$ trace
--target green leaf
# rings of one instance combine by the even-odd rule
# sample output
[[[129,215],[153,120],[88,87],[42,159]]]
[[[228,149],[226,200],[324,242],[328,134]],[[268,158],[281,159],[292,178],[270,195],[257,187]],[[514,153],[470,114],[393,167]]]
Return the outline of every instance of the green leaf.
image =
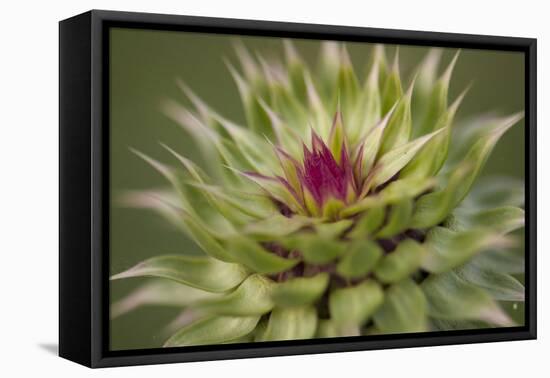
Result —
[[[194,306],[203,311],[219,315],[247,316],[254,315],[261,315],[267,313],[273,308],[274,304],[271,298],[271,292],[275,284],[268,279],[258,274],[253,274],[246,279],[238,288],[222,297],[201,301]]]
[[[295,97],[300,100],[301,103],[305,104],[307,100],[306,86],[305,83],[304,78],[307,68],[303,61],[298,54],[291,40],[286,38],[283,43],[288,70],[288,74],[291,87]]]
[[[422,245],[411,239],[406,239],[398,244],[397,248],[392,252],[384,256],[375,269],[375,275],[382,283],[392,283],[397,282],[409,276],[419,268],[425,255],[426,251]]]
[[[515,207],[508,206],[498,208],[488,209],[477,211],[473,209],[463,208],[459,208],[454,211],[451,218],[448,222],[449,227],[456,231],[471,230],[482,228],[501,234],[506,234],[523,227],[525,223],[525,213],[523,209]]]
[[[403,95],[403,91],[399,72],[398,55],[398,51],[396,51],[393,64],[391,70],[386,77],[385,82],[383,86],[382,97],[382,114],[386,114],[391,108]]]
[[[433,130],[445,129],[444,131],[433,138],[425,145],[405,168],[401,172],[401,177],[431,177],[436,175],[440,170],[446,161],[448,154],[449,145],[451,138],[451,129],[456,112],[466,93],[465,90],[438,120]]]
[[[167,165],[163,164],[138,151],[133,150],[133,152],[143,159],[159,172],[169,181],[180,196],[181,201],[183,202],[184,208],[174,207],[169,211],[168,215],[172,220],[177,222],[177,218],[179,217],[181,225],[197,245],[207,254],[217,259],[228,262],[233,262],[233,258],[218,242],[212,235],[208,228],[195,212],[192,206],[189,202],[182,187],[182,183],[179,179],[175,170]],[[166,213],[166,206],[169,204],[164,204],[161,209]],[[188,167],[193,171],[192,166]],[[156,204],[157,208],[160,205]]]
[[[442,227],[435,227],[428,232],[425,243],[427,249],[427,253],[422,263],[423,268],[431,272],[438,273],[442,273],[461,265],[468,261],[476,254],[493,246],[501,244],[505,241],[503,238],[483,230],[477,229],[469,231],[458,232]]]
[[[437,73],[443,50],[439,48],[431,48],[425,56],[417,70],[417,76],[415,88],[413,94],[412,111],[414,124],[414,128],[418,128],[420,124],[423,120],[427,110],[430,99],[431,92],[437,77]]]
[[[466,155],[464,159],[452,173],[447,186],[443,189],[433,192],[422,197],[416,202],[416,211],[413,218],[413,228],[425,228],[433,226],[443,221],[468,193],[472,185],[485,163],[493,148],[499,139],[506,131],[523,117],[523,113],[519,113],[503,119],[477,140]]]
[[[413,208],[413,204],[412,200],[408,199],[404,199],[393,206],[389,214],[387,222],[376,234],[376,238],[388,238],[398,234],[407,229],[409,225],[412,216]]]
[[[509,250],[501,249],[496,249],[494,250],[489,250],[474,257],[471,261],[471,263],[476,265],[481,269],[497,272],[516,274],[520,274],[525,273],[524,255],[524,251]]]
[[[434,186],[435,182],[434,178],[412,178],[399,179],[390,183],[384,189],[377,193],[370,194],[358,202],[342,210],[341,215],[345,217],[349,217],[368,210],[372,211],[377,208],[385,214],[385,206],[399,203],[407,199],[413,199],[421,195]],[[378,223],[376,227],[381,226]]]
[[[479,209],[486,209],[507,206],[523,207],[525,200],[525,181],[521,179],[509,177],[497,177],[491,177],[481,178],[473,187],[470,193],[463,202],[463,206]]]
[[[323,338],[336,337],[344,336],[342,333],[341,328],[334,321],[327,319],[319,319],[317,331],[315,336],[319,338]]]
[[[391,116],[387,125],[384,129],[381,146],[378,152],[378,156],[382,156],[393,149],[406,143],[409,139],[412,125],[411,108],[411,99],[414,81],[406,93],[397,103],[394,110],[391,112]]]
[[[349,139],[352,145],[355,145],[357,141],[364,138],[364,135],[373,128],[380,119],[381,115],[381,96],[379,86],[380,62],[374,61],[361,91],[354,111],[351,116],[346,116],[350,119],[346,121]]]
[[[298,260],[292,259],[287,259],[280,257],[273,253],[267,251],[256,242],[248,238],[240,236],[236,236],[227,240],[226,244],[232,255],[241,263],[255,272],[266,274],[276,273],[290,269],[297,264]]]
[[[372,234],[381,226],[384,220],[385,216],[385,206],[373,206],[359,219],[353,230],[349,233],[349,237],[353,239],[363,239]]]
[[[447,108],[447,104],[448,92],[451,76],[459,54],[459,52],[457,52],[445,71],[442,76],[438,79],[433,87],[428,100],[426,112],[423,121],[420,126],[416,131],[418,136],[433,131],[437,124],[438,119],[443,115]]]
[[[469,263],[458,269],[456,273],[460,277],[466,281],[482,288],[488,292],[493,299],[500,301],[507,301],[520,302],[525,300],[525,290],[522,284],[515,278],[507,274],[483,269],[474,263]]]
[[[370,280],[362,283],[354,287],[350,287],[333,290],[329,299],[329,310],[331,315],[331,319],[338,325],[347,326],[353,325],[360,326],[365,323],[368,319],[379,307],[383,301],[384,295],[381,287],[377,282]]]
[[[457,330],[480,329],[484,329],[491,328],[491,324],[483,321],[471,320],[444,319],[431,319],[430,322],[433,328],[440,331]]]
[[[166,145],[161,142],[161,146],[163,147],[175,157],[181,164],[190,177],[192,182],[197,184],[204,185],[208,184],[210,180],[206,174],[206,173],[190,160],[181,155]],[[210,203],[222,213],[226,213],[226,206],[224,206],[224,203],[219,201],[218,198],[208,191],[200,191],[200,195],[207,199]],[[176,188],[177,189],[183,190],[180,183],[173,179],[169,179]]]
[[[331,198],[324,202],[321,213],[324,220],[333,221],[338,219],[340,212],[345,206],[345,202],[337,199]]]
[[[211,128],[194,114],[184,107],[175,101],[169,99],[162,102],[162,110],[165,115],[180,126],[189,134],[197,144],[207,166],[209,171],[217,177],[221,177],[221,161],[220,157],[217,153],[217,148],[221,139],[216,130]],[[186,93],[189,98],[193,100],[198,99],[180,80],[178,84]],[[203,103],[199,100],[202,105]]]
[[[384,183],[390,179],[402,169],[415,155],[420,149],[424,145],[432,138],[445,129],[440,129],[430,134],[426,135],[400,146],[393,149],[382,156],[378,161],[373,169],[374,173],[372,178],[369,181],[371,187],[376,187]]]
[[[240,284],[248,275],[245,269],[241,266],[237,264],[227,263],[208,257],[186,256],[157,256],[144,261],[125,271],[112,276],[111,280],[134,277],[158,277],[170,279],[203,290],[214,292],[221,292],[229,290]]]
[[[275,308],[271,313],[266,330],[260,338],[261,341],[289,340],[304,339],[312,338],[315,334],[318,319],[317,314],[314,308],[310,306],[305,306],[301,307],[297,307]]]
[[[290,236],[286,239],[281,241],[286,248],[290,250],[299,250],[306,262],[314,264],[324,264],[330,262],[339,257],[346,251],[346,244],[338,240],[329,239],[317,234],[311,233],[303,233]]]
[[[375,242],[368,240],[356,240],[358,241],[352,242],[348,250],[338,264],[336,269],[339,274],[347,278],[357,278],[368,274],[376,265],[383,254],[383,250]]]
[[[347,145],[346,134],[344,129],[344,125],[342,115],[340,108],[340,104],[338,104],[337,109],[330,132],[328,143],[329,148],[336,161],[339,163],[342,155],[342,149]]]
[[[408,279],[395,284],[386,290],[384,303],[381,307],[374,315],[374,322],[377,328],[383,333],[423,332],[427,330],[426,299],[422,291],[413,280]]]
[[[277,284],[272,291],[272,298],[276,305],[286,307],[307,305],[312,303],[318,299],[323,294],[327,287],[329,282],[329,275],[326,273],[321,273],[311,277],[302,277],[292,278],[282,283]]]
[[[110,307],[111,318],[113,319],[132,311],[143,306],[153,306],[184,307],[204,299],[211,298],[215,298],[218,294],[213,293],[198,289],[169,280],[161,279],[156,279],[139,286],[123,297],[113,302]]]
[[[481,320],[502,326],[510,326],[513,324],[511,320],[486,291],[460,278],[455,272],[451,271],[443,274],[430,276],[423,282],[421,286],[428,302],[428,311],[429,315],[435,318],[448,319],[473,320]]]
[[[258,97],[254,92],[254,88],[248,83],[245,80],[230,64],[227,64],[230,71],[238,88],[243,105],[247,124],[250,128],[260,133],[265,133],[270,136],[271,130],[269,118],[259,101],[261,96]]]
[[[353,225],[353,221],[349,219],[345,219],[334,222],[320,223],[315,225],[316,232],[323,237],[329,239],[334,238],[338,238],[346,230]]]
[[[274,214],[269,217],[258,221],[247,224],[243,231],[245,234],[253,236],[258,239],[263,240],[271,240],[284,237],[304,227],[312,224],[312,218],[295,215],[291,218],[286,217],[280,214]]]
[[[213,258],[227,262],[235,262],[235,258],[213,237],[211,232],[198,218],[193,216],[189,213],[182,211],[180,214],[182,221],[188,233],[196,244],[207,254]]]
[[[337,43],[333,41],[323,41],[321,45],[321,50],[319,60],[319,70],[317,76],[319,80],[319,90],[325,107],[329,107],[333,106],[333,101],[335,98],[335,91],[338,78],[338,73],[340,65],[339,52],[339,48]]]
[[[165,342],[164,347],[173,347],[197,345],[210,345],[224,343],[236,340],[247,335],[252,332],[258,323],[260,316],[243,317],[223,316],[214,316],[199,320],[179,330]]]
[[[380,149],[384,132],[394,111],[393,107],[377,124],[373,126],[369,132],[363,139],[362,148],[360,172],[355,172],[359,175],[368,174],[373,166]]]
[[[454,208],[460,201],[460,192],[462,184],[474,170],[473,165],[462,165],[452,173],[450,178],[445,188],[424,195],[417,200],[415,204],[415,209],[411,223],[411,228],[417,228],[422,229],[431,227],[441,223],[451,213]]]
[[[344,117],[351,117],[357,103],[360,91],[359,84],[352,65],[351,60],[345,46],[342,46],[340,52],[340,68],[338,74],[338,86],[341,104]]]

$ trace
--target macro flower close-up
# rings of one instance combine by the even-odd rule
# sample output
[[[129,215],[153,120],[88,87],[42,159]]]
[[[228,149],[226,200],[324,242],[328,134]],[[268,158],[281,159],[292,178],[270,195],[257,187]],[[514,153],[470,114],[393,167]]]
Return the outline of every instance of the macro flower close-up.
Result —
[[[237,40],[232,44],[233,54],[221,59],[227,68],[223,73],[235,83],[218,105],[238,96],[242,104],[242,123],[226,115],[236,113],[215,105],[183,76],[171,82],[180,91],[167,97],[159,93],[160,111],[178,130],[181,139],[192,139],[196,154],[177,148],[175,139],[159,140],[162,147],[153,154],[145,153],[144,145],[129,145],[133,159],[165,183],[161,187],[125,188],[114,193],[113,205],[124,211],[144,213],[153,225],[160,219],[190,240],[199,252],[186,255],[185,248],[165,252],[159,249],[138,263],[127,257],[125,268],[112,273],[110,286],[131,280],[139,283],[111,302],[112,321],[148,306],[175,308],[176,316],[163,315],[160,328],[150,338],[167,347],[357,336],[511,327],[522,322],[524,257],[521,249],[524,220],[524,181],[509,175],[483,174],[486,164],[501,139],[523,120],[523,111],[501,115],[485,108],[481,115],[459,113],[476,81],[464,76],[457,85],[452,77],[461,60],[462,51],[451,49],[422,49],[423,56],[412,64],[402,56],[399,46],[372,45],[354,54],[366,62],[359,68],[344,42],[318,41],[315,64],[309,63],[291,40],[285,40],[279,52],[266,55]]]

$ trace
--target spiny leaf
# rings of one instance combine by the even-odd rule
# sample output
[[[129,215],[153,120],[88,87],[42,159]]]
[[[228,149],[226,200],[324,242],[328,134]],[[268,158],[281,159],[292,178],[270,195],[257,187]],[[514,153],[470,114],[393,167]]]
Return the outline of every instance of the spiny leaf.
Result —
[[[213,293],[198,289],[169,280],[161,279],[156,280],[152,280],[141,285],[120,299],[113,302],[110,307],[111,318],[113,319],[132,311],[143,306],[157,306],[184,307],[208,298],[215,298],[218,294]]]
[[[419,128],[415,131],[415,135],[422,135],[433,131],[437,124],[437,121],[447,109],[447,100],[450,81],[454,67],[458,58],[459,52],[457,52],[441,77],[437,81],[432,89],[429,99],[424,119]]]
[[[338,87],[343,114],[351,119],[351,116],[355,109],[358,99],[360,90],[358,81],[356,76],[348,53],[346,48],[343,44],[340,50],[340,66],[338,74]]]
[[[311,277],[297,277],[276,285],[272,292],[272,298],[276,305],[287,307],[308,305],[317,300],[323,293],[327,287],[329,280],[329,275],[326,273],[321,273]]]
[[[313,223],[311,218],[296,215],[291,218],[286,217],[280,214],[274,214],[269,217],[258,221],[249,223],[243,230],[245,234],[253,236],[257,239],[269,241],[268,240],[278,239],[286,236],[302,228],[310,225]]]
[[[457,275],[466,281],[484,289],[490,294],[493,299],[500,301],[508,301],[521,302],[525,300],[525,291],[523,285],[515,278],[507,274],[483,269],[474,263],[468,263],[456,271]]]
[[[384,295],[380,285],[376,282],[371,280],[364,282],[357,286],[333,290],[329,299],[329,307],[331,318],[336,324],[343,325],[354,325],[359,326],[366,322],[371,315],[376,311],[383,301]]]
[[[413,280],[407,279],[391,286],[385,293],[385,297],[384,302],[380,309],[374,314],[374,322],[377,328],[383,333],[423,332],[427,330],[427,316],[426,312],[427,308],[426,299],[422,291]]]
[[[346,230],[353,225],[353,221],[349,219],[343,219],[335,222],[319,223],[315,224],[316,232],[320,235],[325,238],[338,238]]]
[[[386,78],[383,86],[382,97],[382,114],[386,114],[387,111],[403,96],[403,92],[399,70],[399,57],[398,50],[396,50],[392,67]]]
[[[415,209],[411,223],[411,228],[427,228],[436,225],[444,220],[451,212],[456,205],[460,202],[461,192],[461,188],[463,184],[473,172],[474,166],[470,164],[463,164],[452,173],[445,188],[429,193],[419,198],[415,204]]]
[[[338,43],[332,41],[323,41],[321,44],[321,48],[319,60],[319,68],[318,73],[320,94],[325,107],[330,108],[334,105],[336,84],[338,79],[338,72],[340,64]]]
[[[370,187],[376,187],[384,183],[393,177],[397,173],[407,164],[408,164],[422,146],[444,129],[441,129],[434,132],[414,140],[398,147],[388,152],[381,157],[375,165],[373,177],[368,181],[371,183]]]
[[[412,200],[406,198],[402,200],[394,205],[391,210],[386,224],[376,233],[376,238],[386,238],[391,237],[398,234],[408,228],[411,218],[413,210],[413,204]]]
[[[330,262],[340,256],[345,252],[346,248],[345,244],[339,240],[327,239],[319,235],[311,233],[303,233],[290,236],[286,239],[280,241],[287,249],[300,251],[305,261],[314,264],[322,264]]]
[[[491,328],[493,325],[484,321],[474,320],[467,320],[447,319],[443,319],[431,318],[430,323],[435,330],[445,331],[454,330],[484,329]]]
[[[422,284],[422,289],[426,296],[428,303],[428,312],[430,316],[443,319],[460,319],[483,320],[501,326],[512,326],[513,322],[491,297],[486,291],[465,281],[454,272],[452,271],[438,275],[432,275],[425,280]]]
[[[265,216],[265,202],[257,201],[254,208],[242,201],[237,199],[233,196],[225,194],[221,189],[209,184],[210,180],[204,172],[190,160],[184,157],[166,145],[162,144],[162,146],[178,159],[188,172],[191,177],[191,181],[184,183],[198,189],[198,192],[216,209],[226,218],[232,222],[237,223],[242,222],[241,213],[252,217],[260,217]],[[234,213],[236,208],[240,213]]]
[[[271,127],[269,118],[259,101],[262,97],[255,94],[253,89],[237,71],[231,64],[227,63],[227,65],[233,77],[238,88],[243,105],[248,126],[252,129],[260,133],[265,133],[269,136],[271,133]]]
[[[194,114],[178,103],[172,100],[167,100],[162,103],[162,110],[164,114],[190,134],[194,141],[198,144],[201,154],[204,158],[210,172],[219,177],[221,172],[220,167],[220,159],[217,153],[217,147],[220,142],[220,137],[215,130],[211,129],[200,120],[198,115]]]
[[[181,215],[188,231],[192,238],[205,253],[217,259],[227,262],[235,262],[235,257],[230,253],[212,236],[212,232],[199,222],[198,222],[196,218],[185,212],[182,212]]]
[[[401,173],[401,177],[407,177],[411,176],[420,177],[430,177],[436,175],[442,167],[447,158],[450,140],[451,140],[451,129],[456,112],[466,93],[465,90],[445,112],[444,112],[435,125],[434,130],[444,129],[444,131],[430,140],[418,153],[410,163],[405,167]]]
[[[413,218],[413,227],[418,228],[426,228],[437,224],[444,220],[449,214],[462,200],[468,193],[474,181],[483,167],[493,148],[503,134],[523,117],[523,113],[519,113],[502,120],[495,125],[484,135],[478,139],[470,149],[463,161],[452,173],[446,188],[426,195],[420,198],[416,204],[416,211]]]
[[[385,214],[385,206],[372,206],[358,221],[354,228],[349,235],[352,239],[361,239],[373,234],[382,224],[384,220]]]
[[[296,265],[298,261],[294,259],[287,259],[280,257],[273,253],[267,251],[256,242],[248,238],[240,236],[235,236],[226,241],[227,248],[231,251],[231,255],[234,256],[237,261],[256,272],[266,274],[276,273],[287,270]]]
[[[200,183],[188,182],[187,185],[196,188],[216,200],[219,204],[215,206],[224,216],[235,224],[239,224],[241,218],[237,217],[235,211],[238,211],[238,214],[257,219],[264,219],[274,214],[277,210],[272,201],[267,198],[256,193],[233,191],[229,189],[213,185],[201,184]],[[232,213],[229,217],[225,215],[225,211]]]
[[[515,230],[523,227],[525,223],[525,213],[523,209],[516,207],[507,206],[479,211],[466,208],[459,208],[454,211],[448,222],[448,226],[454,230],[458,231],[483,228],[501,234],[506,234]]]
[[[356,240],[358,241],[352,242],[347,252],[338,264],[336,269],[339,274],[347,278],[357,278],[368,274],[376,265],[383,254],[383,250],[375,242],[368,240]]]
[[[351,144],[354,144],[364,137],[379,121],[381,116],[381,96],[378,82],[379,80],[380,62],[374,61],[368,74],[362,89],[359,94],[354,111],[350,114],[345,114],[348,120],[347,125],[348,136]]]
[[[274,304],[271,299],[271,293],[274,283],[268,279],[258,274],[253,274],[247,278],[233,291],[221,297],[200,301],[195,306],[200,310],[219,315],[247,316],[264,314],[268,312],[273,308]]]
[[[425,245],[428,251],[422,263],[423,268],[431,272],[440,273],[447,271],[463,264],[476,254],[486,249],[496,245],[502,245],[506,240],[493,233],[478,229],[474,229],[470,231],[457,232],[441,227],[435,227],[427,233]]]
[[[248,275],[245,269],[241,266],[237,264],[227,263],[208,257],[184,256],[157,256],[144,261],[125,271],[112,276],[111,280],[134,277],[157,277],[170,279],[199,289],[214,292],[221,292],[229,290],[241,283]]]
[[[383,257],[375,269],[375,275],[382,283],[392,283],[397,282],[409,276],[419,268],[425,255],[426,251],[422,245],[412,239],[408,239],[398,244],[397,248],[392,252]]]
[[[182,225],[180,212],[182,210],[179,206],[179,196],[172,190],[146,190],[142,191],[131,191],[120,194],[116,202],[121,206],[133,208],[145,209],[149,209],[154,211],[163,217],[179,230],[181,229],[185,232],[188,232]]]
[[[261,341],[289,340],[304,339],[308,339],[314,336],[316,330],[318,318],[315,309],[309,306],[296,307],[276,308],[271,312],[266,330],[260,338]]]
[[[500,249],[498,249],[485,251],[485,252],[476,256],[470,260],[470,263],[474,264],[481,269],[496,272],[515,274],[521,274],[525,272],[525,267],[524,262],[525,260],[523,251]]]
[[[437,72],[442,53],[442,49],[438,48],[431,48],[421,63],[417,71],[417,84],[414,89],[412,105],[412,112],[414,119],[414,128],[419,127],[420,122],[422,122],[426,113],[430,98],[431,93],[437,76]]]
[[[321,338],[335,337],[344,336],[342,332],[340,327],[333,321],[329,319],[319,319],[317,331],[315,335],[316,337]]]
[[[336,161],[340,163],[342,153],[342,149],[347,145],[346,136],[342,115],[339,104],[337,111],[334,117],[333,124],[330,132],[328,145]]]
[[[496,176],[481,178],[476,182],[468,196],[464,200],[462,206],[480,209],[486,209],[507,206],[523,207],[525,200],[525,181],[517,178]]]
[[[361,176],[364,174],[370,172],[371,169],[374,163],[379,151],[384,131],[388,124],[389,120],[393,113],[394,109],[393,107],[370,131],[364,138],[361,160],[360,171],[356,173]]]
[[[402,145],[409,140],[412,125],[411,110],[411,100],[414,83],[414,79],[413,82],[410,86],[405,95],[397,102],[389,120],[387,127],[385,127],[380,148],[378,152],[378,156],[382,156],[393,149]]]
[[[342,216],[346,217],[354,215],[376,207],[383,207],[387,205],[393,205],[408,199],[414,199],[434,186],[436,181],[432,178],[412,178],[399,179],[392,182],[379,192],[375,194],[371,194],[354,204],[348,207],[341,212]]]
[[[295,97],[302,103],[305,104],[307,100],[307,92],[304,78],[307,68],[290,39],[284,39],[283,44],[288,70],[290,84]]]
[[[226,343],[238,339],[247,335],[253,331],[257,324],[260,318],[259,316],[242,317],[226,316],[213,316],[195,322],[179,330],[165,342],[164,347],[174,347],[194,345],[204,345]]]

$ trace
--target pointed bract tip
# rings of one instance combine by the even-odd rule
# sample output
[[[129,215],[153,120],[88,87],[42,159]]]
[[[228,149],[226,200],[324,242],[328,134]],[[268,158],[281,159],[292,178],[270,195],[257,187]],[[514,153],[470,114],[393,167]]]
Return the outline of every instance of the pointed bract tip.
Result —
[[[290,39],[284,39],[283,42],[283,46],[287,62],[290,64],[301,62],[300,56],[299,55],[293,43]]]

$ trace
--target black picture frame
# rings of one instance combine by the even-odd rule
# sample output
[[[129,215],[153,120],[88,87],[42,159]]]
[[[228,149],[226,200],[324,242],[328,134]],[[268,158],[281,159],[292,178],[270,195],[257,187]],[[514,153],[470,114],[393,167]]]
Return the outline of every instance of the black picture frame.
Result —
[[[98,367],[305,354],[393,348],[536,339],[536,52],[536,39],[320,25],[213,18],[93,10],[59,22],[59,55],[60,178],[59,273],[59,356],[90,367]],[[109,28],[122,26],[131,28],[187,31],[228,34],[324,39],[511,51],[521,52],[525,55],[526,193],[526,219],[525,326],[491,329],[307,340],[121,351],[109,351],[109,278],[109,123],[109,70]]]

